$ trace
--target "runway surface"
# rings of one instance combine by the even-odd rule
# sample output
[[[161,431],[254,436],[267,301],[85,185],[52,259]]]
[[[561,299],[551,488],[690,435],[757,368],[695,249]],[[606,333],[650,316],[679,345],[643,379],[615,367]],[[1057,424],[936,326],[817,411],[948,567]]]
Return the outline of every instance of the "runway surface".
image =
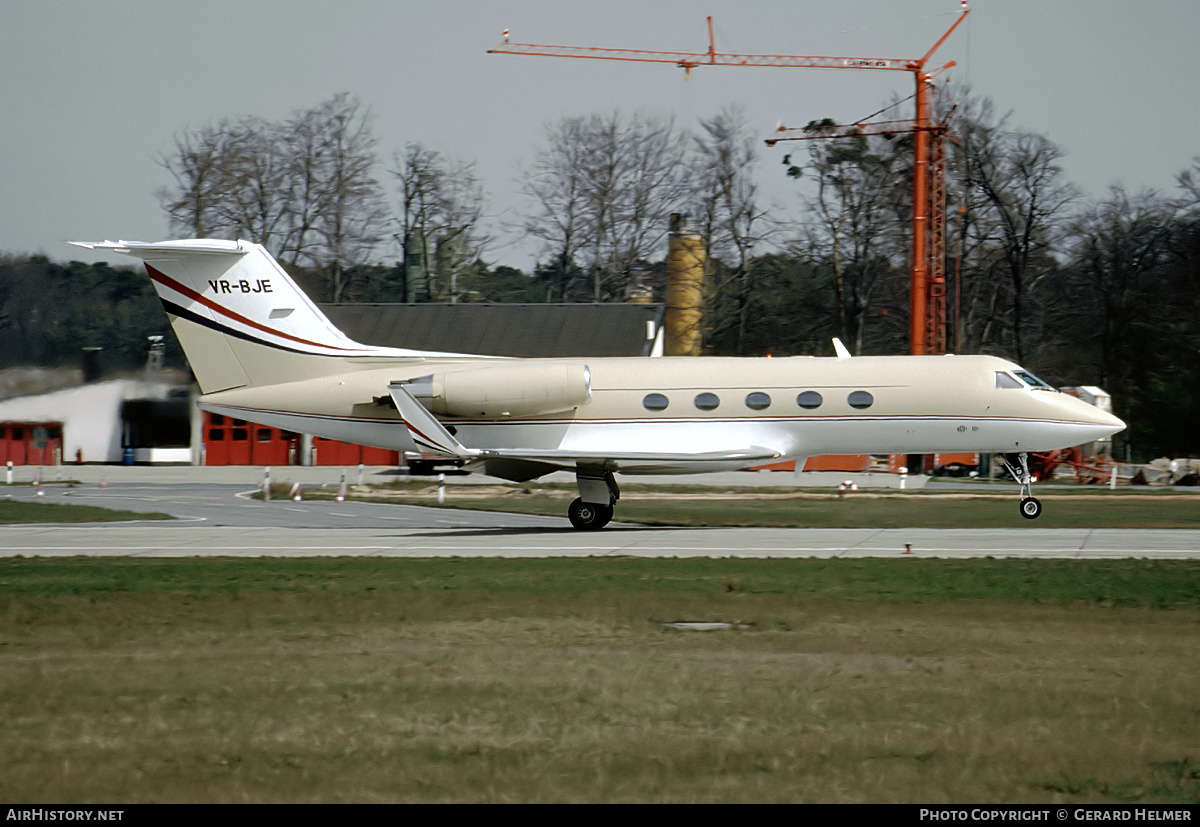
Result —
[[[919,529],[654,528],[615,523],[599,532],[583,533],[572,530],[564,517],[546,517],[369,503],[320,501],[263,503],[246,498],[248,486],[242,483],[129,481],[100,488],[95,483],[73,489],[46,485],[43,500],[174,514],[179,520],[115,523],[0,526],[0,556],[129,556],[152,557],[228,556],[550,557],[623,556],[658,557],[936,557],[1111,558],[1200,559],[1200,530],[1041,529],[1027,525],[1006,529]],[[5,494],[20,499],[34,499],[32,486],[13,486]]]

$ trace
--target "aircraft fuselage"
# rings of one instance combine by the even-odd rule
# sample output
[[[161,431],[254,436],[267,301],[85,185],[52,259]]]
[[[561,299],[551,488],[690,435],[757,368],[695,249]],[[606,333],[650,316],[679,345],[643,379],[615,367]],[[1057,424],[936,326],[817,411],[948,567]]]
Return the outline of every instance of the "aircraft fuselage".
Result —
[[[833,358],[607,358],[571,360],[521,360],[521,365],[585,365],[590,374],[590,401],[564,410],[537,414],[441,415],[463,443],[485,450],[533,446],[584,453],[609,451],[616,440],[627,453],[706,453],[763,445],[784,458],[832,453],[1027,452],[1086,442],[1112,432],[1117,419],[1071,396],[1046,389],[998,386],[996,374],[1020,370],[1012,362],[989,356]],[[389,368],[366,365],[339,375],[206,395],[201,402],[206,409],[291,430],[410,451],[417,450],[395,409],[379,393],[389,382],[477,369],[502,369],[506,360],[397,360]],[[616,467],[624,473],[661,473],[664,464],[624,462]],[[739,466],[738,462],[690,463],[673,470],[696,472]]]

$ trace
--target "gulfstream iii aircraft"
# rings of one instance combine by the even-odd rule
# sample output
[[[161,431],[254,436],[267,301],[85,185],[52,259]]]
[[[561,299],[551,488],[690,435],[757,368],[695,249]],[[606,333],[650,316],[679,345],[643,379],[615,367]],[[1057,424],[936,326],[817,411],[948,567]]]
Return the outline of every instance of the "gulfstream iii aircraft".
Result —
[[[620,493],[614,474],[680,474],[739,469],[762,463],[824,454],[982,452],[1016,455],[1022,515],[1036,518],[1042,508],[1033,496],[1025,454],[1077,445],[1108,436],[1124,428],[1122,420],[1050,387],[1010,361],[986,356],[851,357],[839,344],[837,357],[512,359],[370,346],[355,342],[336,329],[262,246],[246,241],[200,239],[157,242],[74,242],[92,250],[111,250],[143,260],[198,381],[205,411],[343,441],[464,460],[469,468],[512,481],[525,481],[562,469],[575,472],[580,495],[567,510],[576,529],[600,529],[611,519]]]

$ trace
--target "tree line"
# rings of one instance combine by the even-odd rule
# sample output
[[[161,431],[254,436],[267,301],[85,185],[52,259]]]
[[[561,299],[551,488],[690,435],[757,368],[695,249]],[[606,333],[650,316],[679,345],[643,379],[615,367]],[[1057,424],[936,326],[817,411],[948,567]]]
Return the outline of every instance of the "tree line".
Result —
[[[912,135],[872,136],[807,142],[765,165],[760,137],[737,107],[728,107],[688,129],[663,116],[615,113],[568,116],[546,124],[517,185],[524,202],[517,218],[502,226],[487,216],[487,198],[473,164],[412,142],[381,162],[368,106],[343,93],[277,122],[248,116],[181,132],[159,159],[173,181],[159,196],[176,236],[247,238],[264,244],[314,296],[325,301],[622,301],[633,289],[652,288],[661,301],[668,214],[685,211],[707,243],[710,290],[704,345],[709,353],[737,355],[827,353],[834,335],[859,354],[907,352],[913,159]],[[1113,394],[1116,411],[1132,424],[1126,438],[1143,453],[1200,454],[1195,422],[1200,421],[1200,156],[1180,173],[1170,193],[1111,189],[1104,197],[1087,201],[1062,171],[1063,150],[1045,135],[1013,128],[988,100],[961,93],[947,147],[947,270],[950,349],[1011,357],[1058,385],[1098,384]],[[38,320],[71,311],[37,304],[36,290],[8,289],[0,304],[0,338],[31,335],[0,358],[49,358],[69,335],[37,346]],[[536,241],[541,252],[532,274],[489,261],[489,251],[502,231]],[[85,273],[74,263],[52,278],[75,278],[94,300],[136,315],[132,298],[106,294],[113,271]],[[800,210],[768,204],[759,186],[765,174],[795,178]],[[0,278],[18,285],[28,269],[63,267],[32,259],[0,261]],[[133,330],[112,328],[101,335],[115,341]]]

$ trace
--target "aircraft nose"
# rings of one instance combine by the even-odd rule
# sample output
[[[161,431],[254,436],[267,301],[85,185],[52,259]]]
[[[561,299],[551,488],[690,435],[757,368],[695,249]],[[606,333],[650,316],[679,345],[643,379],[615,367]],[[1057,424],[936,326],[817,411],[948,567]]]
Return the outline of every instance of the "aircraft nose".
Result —
[[[1108,436],[1119,432],[1127,427],[1124,421],[1110,413],[1080,400],[1075,400],[1077,414],[1081,420],[1087,424],[1105,429],[1104,436]]]
[[[1125,422],[1111,413],[1100,411],[1101,416],[1099,424],[1112,429],[1110,435],[1124,430],[1127,426]]]

